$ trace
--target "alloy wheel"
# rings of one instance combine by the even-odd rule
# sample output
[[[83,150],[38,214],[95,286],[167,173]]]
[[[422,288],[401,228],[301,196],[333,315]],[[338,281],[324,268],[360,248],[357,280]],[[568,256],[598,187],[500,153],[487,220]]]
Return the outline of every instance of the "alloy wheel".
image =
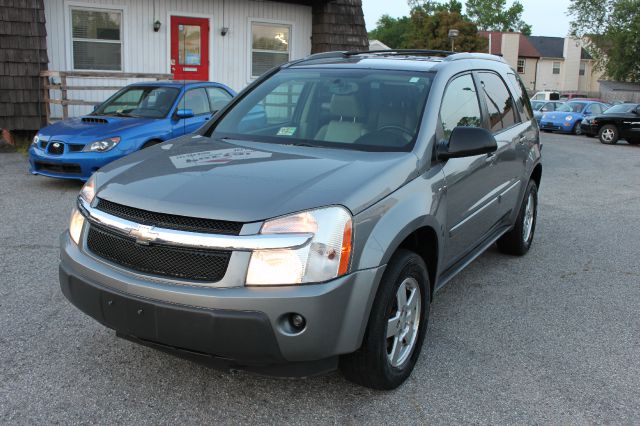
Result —
[[[421,310],[421,294],[420,287],[416,279],[412,277],[406,277],[399,287],[388,320],[386,338],[387,356],[391,366],[399,368],[408,360],[416,344],[420,320]]]

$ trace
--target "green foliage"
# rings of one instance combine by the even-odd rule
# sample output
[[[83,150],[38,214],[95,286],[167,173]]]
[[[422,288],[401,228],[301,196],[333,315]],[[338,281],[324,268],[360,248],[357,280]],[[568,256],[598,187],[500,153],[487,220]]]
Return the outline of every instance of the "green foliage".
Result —
[[[604,71],[609,78],[620,81],[640,82],[640,37],[640,0],[571,0],[568,14],[572,17],[571,30],[574,36],[584,38],[587,42],[587,49],[597,62],[597,67]]]
[[[460,31],[460,35],[455,39],[455,51],[486,51],[487,39],[478,36],[476,25],[462,14],[462,2],[455,0],[451,0],[445,3],[441,3],[430,0],[412,0],[408,3],[413,7],[409,17],[395,18],[385,15],[378,21],[376,29],[369,33],[369,39],[377,39],[392,48],[399,49],[407,48],[422,49],[451,50],[451,41],[448,37],[448,29],[456,29]]]
[[[466,5],[466,10],[470,19],[475,22],[480,30],[497,31],[519,31],[526,35],[531,35],[531,26],[522,21],[521,17],[524,10],[523,6],[519,1],[515,1],[510,7],[506,8],[506,0],[467,0]]]
[[[390,47],[397,49],[408,48],[409,46],[408,38],[411,32],[411,22],[409,17],[393,18],[388,15],[383,15],[377,23],[377,27],[368,34],[370,40],[378,40]]]

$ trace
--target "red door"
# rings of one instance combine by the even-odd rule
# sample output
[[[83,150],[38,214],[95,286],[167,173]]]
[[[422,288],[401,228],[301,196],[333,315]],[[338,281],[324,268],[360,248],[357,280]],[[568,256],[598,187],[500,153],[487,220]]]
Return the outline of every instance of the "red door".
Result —
[[[195,18],[171,16],[171,72],[174,76],[174,80],[196,80],[205,81],[209,80],[209,21],[205,18]]]

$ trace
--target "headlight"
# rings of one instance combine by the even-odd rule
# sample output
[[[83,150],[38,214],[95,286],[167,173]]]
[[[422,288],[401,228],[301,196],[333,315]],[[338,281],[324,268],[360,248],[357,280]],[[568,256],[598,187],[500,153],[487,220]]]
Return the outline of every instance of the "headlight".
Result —
[[[82,151],[85,152],[103,152],[108,151],[115,147],[119,143],[121,139],[120,137],[111,137],[113,138],[108,138],[90,143],[85,146]]]
[[[69,228],[69,233],[71,238],[75,243],[76,245],[79,244],[81,234],[85,219],[83,215],[80,212],[77,207],[74,207],[71,214]]]
[[[37,145],[39,143],[40,139],[40,138],[39,134],[36,134],[33,139],[32,142],[33,145]]]
[[[82,188],[78,196],[83,199],[86,203],[91,204],[95,196],[95,175],[92,175]]]
[[[352,222],[351,215],[345,208],[335,206],[295,214],[271,220],[264,223],[260,232],[262,234],[301,233],[310,233],[314,235],[310,242],[302,248],[292,249],[258,250],[252,253],[246,280],[246,285],[284,285],[317,282],[322,282],[342,276],[348,272],[352,248]]]

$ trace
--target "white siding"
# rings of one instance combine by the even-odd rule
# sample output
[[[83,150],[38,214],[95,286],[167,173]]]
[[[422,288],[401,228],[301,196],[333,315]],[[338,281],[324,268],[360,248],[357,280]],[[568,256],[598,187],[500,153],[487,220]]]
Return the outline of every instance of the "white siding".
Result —
[[[245,87],[250,81],[250,20],[287,24],[291,26],[291,59],[297,59],[309,54],[311,49],[312,14],[311,7],[267,1],[241,0],[151,0],[45,0],[47,35],[47,46],[49,58],[49,69],[59,71],[72,70],[69,13],[70,6],[96,7],[103,9],[114,8],[123,10],[123,72],[170,73],[170,49],[169,24],[171,15],[201,17],[210,19],[210,80],[226,84],[238,91]],[[96,91],[69,92],[69,98],[96,101],[104,100],[114,92],[102,90]],[[123,85],[129,82],[122,79],[111,80],[103,79],[91,80],[83,79],[67,83],[79,85]],[[70,116],[80,115],[90,111],[91,107],[69,107]],[[159,32],[153,32],[153,23],[156,19],[163,23]],[[224,37],[219,33],[223,26],[230,28],[228,34]],[[52,115],[61,116],[61,108],[52,108]],[[59,98],[59,93],[52,92],[52,98]],[[223,20],[223,3],[224,7],[224,25]]]

